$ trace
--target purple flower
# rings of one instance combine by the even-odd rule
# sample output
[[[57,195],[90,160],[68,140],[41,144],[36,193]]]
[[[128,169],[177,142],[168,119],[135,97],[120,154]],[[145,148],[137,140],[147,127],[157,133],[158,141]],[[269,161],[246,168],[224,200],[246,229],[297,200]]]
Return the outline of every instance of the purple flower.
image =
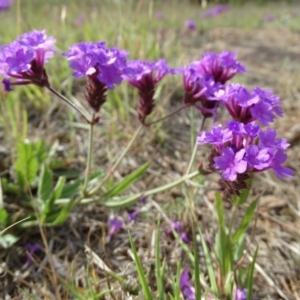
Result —
[[[131,221],[135,221],[137,217],[141,212],[141,209],[138,209],[130,213],[128,213],[128,220]]]
[[[266,15],[263,19],[263,20],[265,23],[272,22],[274,19],[275,21],[275,16],[273,15]]]
[[[33,244],[29,243],[24,247],[27,249],[26,261],[25,264],[27,265],[31,263],[33,256],[34,255],[35,255],[37,251],[41,250],[41,245],[37,243]]]
[[[242,289],[238,288],[236,291],[236,295],[235,300],[247,300],[247,296],[248,292],[246,288]]]
[[[223,86],[219,83],[214,81],[213,77],[208,74],[201,74],[200,65],[200,61],[194,61],[188,65],[184,68],[180,70],[183,76],[183,82],[185,93],[183,101],[184,105],[188,106],[192,105],[199,109],[205,117],[209,117],[214,116],[214,119],[216,119],[216,112],[218,105],[218,101],[214,100],[216,99],[215,95]],[[200,104],[201,106],[197,105]]]
[[[282,109],[280,105],[280,98],[274,95],[271,91],[259,88],[254,88],[253,92],[249,92],[244,86],[237,84],[227,84],[224,91],[221,91],[215,95],[218,100],[224,103],[225,106],[232,118],[245,124],[258,120],[261,124],[266,125],[274,121],[275,117],[283,115]]]
[[[260,131],[258,135],[259,135],[259,139],[260,143],[259,142],[260,147],[271,148],[277,148],[282,149],[284,150],[288,148],[290,144],[289,143],[288,144],[286,139],[276,139],[276,134],[277,136],[276,130],[275,130],[268,128],[267,129],[264,133],[261,129]]]
[[[186,269],[181,273],[180,278],[180,288],[181,292],[186,300],[195,300],[195,289],[190,282],[190,275],[188,270]]]
[[[165,17],[163,13],[159,11],[156,11],[155,13],[155,17],[158,19],[164,19]]]
[[[214,166],[217,170],[223,170],[222,176],[225,180],[234,181],[236,180],[237,176],[237,174],[241,174],[245,172],[247,169],[247,163],[244,159],[245,151],[245,149],[242,149],[235,153],[233,149],[231,147],[227,147],[222,150],[222,155],[219,157],[215,157],[214,160],[215,163]]]
[[[186,244],[190,242],[190,241],[187,235],[183,230],[180,221],[173,220],[171,224],[171,228],[170,228],[166,231],[166,235],[172,235],[172,232],[175,231],[177,232],[179,236],[182,240]]]
[[[170,69],[168,65],[165,60],[160,59],[156,62],[152,62],[143,60],[133,60],[128,63],[129,69],[130,71],[126,74],[122,75],[124,79],[139,90],[138,110],[138,117],[143,125],[147,116],[152,113],[155,106],[154,99],[156,84],[160,81],[168,74],[174,74],[178,72],[174,69]]]
[[[255,145],[250,145],[246,150],[245,160],[246,160],[248,164],[257,170],[262,170],[267,168],[270,164],[271,155],[269,153],[269,148],[259,149],[259,147]]]
[[[13,0],[0,0],[0,11],[8,10],[12,5],[13,4]]]
[[[282,166],[282,164],[286,161],[287,157],[287,156],[283,151],[282,149],[278,149],[275,153],[269,167],[273,169],[274,172],[279,179],[283,179],[285,177],[292,177],[294,172],[293,171],[292,169]]]
[[[69,61],[69,65],[74,71],[72,75],[77,78],[82,77],[87,77],[87,84],[85,98],[94,111],[98,112],[106,100],[106,93],[107,89],[113,90],[115,84],[120,84],[123,79],[123,75],[129,72],[126,59],[128,55],[128,53],[117,48],[106,48],[105,42],[80,42],[70,47],[68,53],[62,53]]]
[[[231,140],[232,136],[232,131],[228,129],[223,130],[222,127],[222,125],[217,125],[219,126],[214,126],[211,131],[212,132],[201,132],[197,139],[198,146],[199,145],[203,145],[201,144],[209,143],[213,145],[222,145]]]
[[[112,218],[114,219],[110,219],[108,223],[109,227],[108,237],[109,235],[110,239],[115,233],[123,228],[123,221],[117,218]]]
[[[188,20],[184,22],[186,23],[184,24],[186,28],[192,31],[194,31],[198,28],[197,27],[196,23],[192,20]]]
[[[205,11],[202,15],[203,18],[212,17],[214,17],[229,10],[231,8],[227,5],[224,5],[220,4],[221,5],[217,5],[214,7]]]
[[[227,81],[234,77],[238,73],[245,73],[246,69],[243,65],[236,60],[236,53],[232,52],[224,51],[222,53],[218,54],[208,52],[202,56],[201,63],[201,72],[205,74],[209,74],[213,76],[215,82],[219,82],[223,84]]]
[[[54,46],[55,40],[53,37],[47,37],[45,31],[39,31],[36,30],[22,35],[15,41],[8,45],[2,46],[0,52],[0,74],[7,78],[3,82],[5,91],[10,91],[12,85],[21,85],[34,84],[42,87],[49,86],[49,84],[46,72],[44,68],[44,64],[47,63],[48,59],[52,57],[55,50]],[[18,80],[13,82],[8,79],[15,79]]]

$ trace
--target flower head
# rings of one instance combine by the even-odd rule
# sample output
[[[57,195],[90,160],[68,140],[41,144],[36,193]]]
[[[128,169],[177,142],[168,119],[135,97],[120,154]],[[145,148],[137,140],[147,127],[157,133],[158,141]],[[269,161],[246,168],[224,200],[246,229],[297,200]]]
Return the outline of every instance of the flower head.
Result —
[[[192,20],[189,20],[185,21],[185,27],[190,30],[193,31],[194,31],[198,28],[197,27],[196,23]]]
[[[215,82],[219,82],[223,84],[229,80],[233,77],[238,73],[242,73],[246,72],[246,68],[242,64],[236,60],[236,53],[232,52],[224,51],[222,53],[218,54],[208,52],[202,56],[201,62],[200,67],[201,65],[201,72],[205,74],[209,74],[213,77]]]
[[[159,59],[158,61],[154,62],[142,60],[134,60],[129,62],[128,64],[130,72],[129,72],[123,76],[125,80],[133,86],[137,88],[139,92],[139,98],[137,111],[139,120],[144,124],[147,116],[152,113],[155,106],[154,99],[156,84],[160,81],[168,74],[174,74],[178,72],[174,69],[170,69],[168,65],[165,60]]]
[[[115,233],[123,228],[123,221],[117,218],[113,218],[111,219],[110,219],[108,223],[109,227],[108,237],[109,235],[110,239]]]
[[[13,4],[13,0],[0,0],[0,11],[8,10],[12,5]]]
[[[195,300],[195,289],[190,282],[190,275],[188,270],[186,269],[181,273],[180,278],[180,288],[181,292],[186,300]]]
[[[231,8],[227,5],[224,5],[220,4],[221,5],[217,5],[214,7],[205,11],[202,15],[203,18],[212,17],[214,17],[229,10]]]
[[[215,82],[212,76],[208,74],[201,74],[200,65],[200,61],[194,61],[181,70],[180,71],[183,77],[183,82],[185,93],[183,101],[185,105],[192,105],[199,109],[205,117],[209,117],[213,116],[216,120],[216,110],[218,106],[218,101],[214,100],[216,99],[215,94],[222,88],[222,84]]]
[[[290,177],[294,174],[292,170],[281,165],[286,161],[287,156],[284,152],[289,146],[285,139],[280,139],[276,138],[276,131],[268,128],[264,131],[254,122],[246,124],[236,121],[229,121],[224,130],[221,125],[214,126],[210,132],[201,132],[198,138],[198,145],[208,143],[214,146],[210,158],[210,166],[215,170],[220,170],[222,174],[222,179],[229,181],[236,181],[240,174],[249,174],[255,172],[260,172],[271,168],[279,178]]]
[[[247,298],[247,296],[248,292],[246,288],[242,289],[238,288],[236,291],[236,295],[235,300],[246,300]]]
[[[246,88],[239,84],[227,84],[225,89],[216,94],[216,98],[224,104],[229,113],[233,119],[241,122],[245,124],[258,120],[261,124],[266,125],[273,122],[276,116],[282,116],[283,112],[281,106],[280,99],[270,91],[265,89],[256,88],[251,92]]]
[[[5,91],[10,91],[12,85],[20,85],[33,84],[44,87],[49,85],[46,72],[44,68],[44,64],[47,63],[48,59],[52,57],[55,50],[54,46],[55,40],[53,37],[48,37],[44,31],[40,31],[34,30],[34,31],[21,35],[17,40],[8,45],[2,46],[0,52],[0,74],[7,78],[3,82]],[[17,79],[17,81],[11,82],[10,79]]]
[[[87,77],[87,84],[85,97],[90,106],[97,112],[106,100],[106,93],[107,89],[114,89],[115,84],[120,84],[123,79],[123,75],[128,73],[127,61],[126,60],[128,53],[117,48],[106,48],[105,42],[80,42],[70,47],[68,53],[63,53],[69,62],[69,65],[74,71],[72,75],[77,78],[82,77]]]

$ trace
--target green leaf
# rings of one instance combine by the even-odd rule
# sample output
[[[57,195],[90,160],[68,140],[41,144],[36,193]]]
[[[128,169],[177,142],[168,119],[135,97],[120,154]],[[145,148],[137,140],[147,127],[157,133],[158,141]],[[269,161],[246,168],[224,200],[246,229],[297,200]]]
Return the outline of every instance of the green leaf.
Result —
[[[219,266],[221,270],[222,277],[222,281],[223,283],[228,274],[232,271],[233,267],[233,257],[231,243],[229,237],[222,228],[221,228],[217,234],[216,237],[215,251],[219,262]]]
[[[0,207],[0,224],[4,226],[2,227],[6,227],[8,222],[8,214],[6,210],[2,207]]]
[[[17,237],[11,234],[6,234],[4,235],[0,235],[0,246],[5,249],[8,249],[9,248],[19,240],[19,237]]]
[[[166,299],[165,296],[164,287],[163,276],[160,258],[160,224],[158,224],[156,231],[155,250],[155,268],[156,280],[157,288],[160,300],[164,300]]]
[[[215,196],[216,208],[218,217],[219,227],[224,231],[225,231],[225,227],[224,216],[223,206],[222,199],[220,193],[216,193]]]
[[[232,237],[232,243],[235,244],[239,239],[246,231],[250,223],[253,218],[258,201],[258,199],[257,199],[250,204],[246,211],[241,223]]]
[[[15,164],[15,168],[17,176],[18,183],[24,191],[26,189],[28,184],[31,184],[36,177],[39,167],[38,161],[33,150],[33,148],[32,143],[28,142],[20,142],[17,146],[17,153],[18,157]]]
[[[51,170],[44,164],[43,163],[41,170],[39,182],[38,187],[38,198],[44,201],[45,203],[48,199],[49,200],[53,193],[53,175]]]
[[[253,258],[249,271],[247,287],[248,292],[247,296],[247,300],[252,300],[253,288],[254,270],[258,252],[258,246],[257,248],[253,257]]]
[[[202,232],[199,226],[198,227],[198,231],[201,238],[201,241],[204,253],[206,265],[207,267],[209,278],[212,291],[217,295],[219,294],[218,287],[215,276],[214,271],[214,270],[211,259],[210,252],[207,245],[202,233]]]
[[[65,184],[65,177],[59,177],[59,178],[55,187],[54,190],[46,201],[45,206],[43,210],[41,218],[42,218],[42,221],[45,221],[46,217],[49,213],[51,213],[52,208],[55,202],[55,200],[59,198],[62,192],[64,184]]]
[[[65,205],[63,207],[60,211],[58,215],[54,221],[52,223],[53,226],[58,226],[65,222],[65,221],[69,215],[74,205],[74,202],[71,198],[70,201]]]
[[[237,243],[234,244],[234,248],[233,253],[234,251],[233,257],[234,255],[234,261],[239,261],[241,258],[242,257],[245,246],[245,234],[242,234],[238,240]]]
[[[132,251],[133,251],[134,258],[136,266],[137,272],[138,272],[139,282],[141,283],[144,294],[146,300],[152,300],[153,298],[150,290],[149,285],[145,276],[144,272],[142,268],[142,265],[139,258],[134,244],[130,233],[129,232],[129,237]]]
[[[195,293],[196,299],[201,299],[201,288],[199,279],[200,279],[199,259],[199,255],[197,241],[195,231],[195,224],[193,221],[192,227],[193,235],[194,253],[194,268],[195,286]]]
[[[145,173],[148,168],[150,164],[150,162],[149,162],[147,163],[146,163],[138,169],[133,172],[125,177],[122,181],[114,185],[114,187],[107,191],[103,196],[104,199],[117,196],[125,190],[131,185],[140,177]]]

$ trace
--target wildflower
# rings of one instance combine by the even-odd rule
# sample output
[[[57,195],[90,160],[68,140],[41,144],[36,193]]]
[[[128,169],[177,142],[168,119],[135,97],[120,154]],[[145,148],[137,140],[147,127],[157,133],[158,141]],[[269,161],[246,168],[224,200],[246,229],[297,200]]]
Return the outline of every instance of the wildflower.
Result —
[[[194,31],[198,28],[197,27],[196,23],[192,20],[189,20],[185,21],[185,27],[190,30],[193,31]]]
[[[154,99],[156,84],[160,81],[168,74],[173,74],[177,73],[177,71],[168,67],[168,65],[165,60],[160,59],[156,62],[152,62],[143,60],[134,60],[129,62],[128,65],[131,71],[123,76],[126,81],[130,84],[138,89],[139,93],[138,108],[137,106],[138,117],[142,124],[145,124],[145,120],[147,116],[151,114],[155,106]]]
[[[159,19],[164,19],[165,17],[163,13],[159,11],[156,11],[155,14],[156,18]]]
[[[276,131],[268,128],[264,131],[254,122],[246,124],[236,121],[229,121],[224,130],[221,125],[214,126],[210,132],[201,132],[197,140],[198,145],[208,143],[213,145],[209,160],[208,168],[212,171],[220,171],[223,179],[219,182],[222,190],[225,191],[228,197],[233,194],[239,195],[241,190],[247,187],[246,180],[251,177],[252,173],[265,171],[269,169],[273,170],[276,176],[281,179],[284,177],[291,177],[293,173],[292,169],[282,166],[288,156],[283,152],[290,146],[285,139],[280,139],[276,138]]]
[[[248,292],[246,288],[242,289],[238,288],[237,287],[235,300],[246,300],[247,298],[247,296]]]
[[[182,228],[180,221],[177,221],[173,220],[171,224],[171,228],[170,228],[166,231],[166,235],[172,235],[173,231],[176,231],[184,243],[188,244],[190,241],[187,235]]]
[[[12,5],[13,4],[13,0],[0,0],[0,11],[8,10]]]
[[[52,57],[55,50],[54,45],[56,40],[52,37],[47,37],[45,31],[40,31],[34,30],[34,31],[21,35],[17,40],[8,45],[2,46],[0,52],[0,73],[6,78],[2,81],[5,91],[11,91],[11,86],[16,85],[21,85],[34,84],[43,87],[49,86],[48,78],[43,64],[47,63],[48,59]],[[18,81],[10,81],[10,79],[15,79]]]
[[[227,84],[224,90],[215,93],[216,98],[223,103],[225,107],[233,119],[246,124],[258,120],[261,124],[266,125],[274,121],[276,116],[283,116],[283,112],[281,106],[280,100],[278,96],[274,95],[271,91],[257,87],[250,93],[247,88],[239,84]]]
[[[188,270],[186,269],[181,273],[180,278],[180,288],[181,292],[186,300],[195,300],[195,289],[190,282],[190,275]]]
[[[190,64],[181,70],[183,77],[183,82],[185,93],[183,101],[184,105],[188,106],[192,105],[199,109],[205,117],[209,117],[213,116],[216,120],[216,110],[218,106],[218,101],[214,100],[217,98],[214,95],[219,91],[222,86],[220,83],[216,83],[210,75],[202,75],[199,70],[200,66],[200,61],[195,61]]]
[[[36,254],[37,251],[41,250],[41,245],[37,243],[33,244],[29,243],[25,246],[27,250],[26,260],[25,265],[29,265],[31,263],[33,255]]]
[[[246,68],[241,63],[236,60],[236,53],[232,52],[224,51],[219,54],[209,52],[203,55],[200,62],[200,71],[204,74],[208,74],[212,76],[215,82],[219,82],[223,84],[227,81],[231,79],[238,73],[246,73]]]
[[[277,18],[273,15],[267,15],[263,18],[263,22],[267,23],[270,22],[271,22]]]
[[[214,17],[223,13],[229,10],[231,8],[227,5],[225,5],[219,4],[221,5],[217,5],[214,7],[205,11],[202,15],[203,18],[212,17]]]
[[[225,180],[234,181],[236,180],[237,176],[237,174],[241,174],[245,172],[247,168],[247,163],[244,159],[245,149],[242,149],[237,152],[235,152],[232,148],[228,147],[227,147],[222,150],[222,155],[218,157],[214,158],[215,165],[214,165],[217,170],[223,170],[222,176]]]
[[[69,61],[69,65],[74,71],[72,75],[77,78],[86,77],[87,83],[85,98],[91,107],[97,113],[106,100],[106,95],[107,89],[113,90],[116,84],[120,84],[123,80],[122,76],[128,72],[126,59],[128,53],[117,48],[106,48],[105,42],[98,42],[94,43],[90,42],[80,42],[70,47],[68,53],[62,53]]]
[[[109,225],[109,230],[108,235],[110,239],[115,233],[123,228],[123,221],[117,218],[114,218],[110,219],[108,223]]]

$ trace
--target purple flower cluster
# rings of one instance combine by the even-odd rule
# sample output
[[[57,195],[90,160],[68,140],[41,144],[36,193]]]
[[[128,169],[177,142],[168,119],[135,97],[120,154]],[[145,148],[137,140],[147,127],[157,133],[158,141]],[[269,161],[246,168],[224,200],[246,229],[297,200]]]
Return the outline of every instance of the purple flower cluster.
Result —
[[[186,269],[181,273],[180,278],[180,288],[181,292],[186,300],[195,300],[195,289],[191,283],[190,280],[191,279],[190,276],[189,271]]]
[[[238,73],[244,73],[247,69],[235,59],[236,54],[225,51],[219,54],[209,53],[203,55],[202,59],[198,61],[194,61],[181,70],[183,77],[183,83],[185,91],[185,95],[183,101],[186,106],[192,105],[199,109],[205,117],[209,117],[213,116],[216,121],[216,114],[219,103],[218,94],[224,94],[224,84]]]
[[[52,37],[47,37],[45,31],[40,31],[34,30],[34,31],[21,35],[17,40],[8,45],[2,46],[0,52],[0,73],[6,78],[3,81],[5,91],[11,91],[11,86],[16,85],[22,85],[33,84],[44,87],[49,85],[46,72],[43,65],[52,57],[55,50],[54,45],[56,40]],[[9,79],[14,79],[17,81],[12,81]]]
[[[165,60],[161,59],[155,62],[143,60],[134,60],[128,62],[129,72],[123,75],[124,79],[133,86],[137,88],[139,92],[139,98],[137,110],[138,112],[138,117],[142,124],[144,124],[146,118],[153,110],[155,106],[154,99],[156,84],[160,81],[168,74],[175,74],[177,71],[174,69],[169,68],[169,67]]]
[[[248,178],[251,173],[272,169],[277,176],[281,179],[284,177],[291,177],[293,173],[292,170],[281,165],[286,161],[287,155],[283,152],[290,146],[285,139],[280,139],[276,138],[276,131],[269,128],[263,130],[254,122],[246,124],[232,120],[227,123],[224,130],[221,125],[213,127],[210,132],[201,132],[197,140],[199,146],[206,143],[213,145],[213,148],[210,160],[211,162],[211,169],[221,171],[222,177],[225,181],[241,183]],[[233,186],[230,192],[234,192]],[[237,193],[239,189],[236,185]]]
[[[197,25],[196,25],[195,21],[191,20],[186,20],[184,24],[186,28],[192,31],[195,31],[197,29]]]
[[[8,10],[12,5],[13,4],[13,0],[0,0],[0,11]]]
[[[231,8],[227,5],[225,5],[219,4],[212,8],[205,11],[202,15],[203,18],[212,17],[218,16],[219,15],[229,10]]]
[[[123,75],[128,73],[127,61],[126,60],[128,53],[117,48],[106,48],[105,42],[80,42],[70,47],[69,52],[63,54],[69,62],[69,65],[74,71],[72,75],[77,78],[83,77],[87,77],[87,84],[85,96],[86,100],[96,113],[98,112],[106,100],[106,93],[107,89],[114,89],[115,84],[120,84],[123,79]]]

